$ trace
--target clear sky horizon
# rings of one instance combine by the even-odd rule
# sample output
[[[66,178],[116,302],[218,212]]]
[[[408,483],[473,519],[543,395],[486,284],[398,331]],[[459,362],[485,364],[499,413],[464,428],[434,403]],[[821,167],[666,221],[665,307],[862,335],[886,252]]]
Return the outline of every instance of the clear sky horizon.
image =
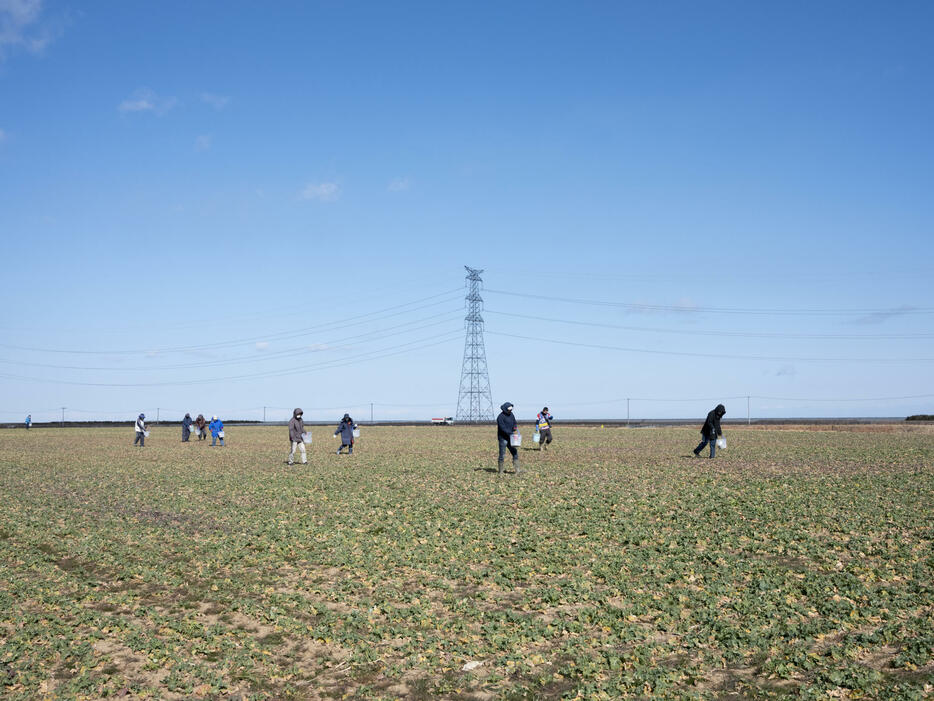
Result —
[[[485,339],[494,407],[508,400],[526,420],[547,404],[559,418],[625,418],[628,397],[632,418],[700,417],[722,400],[730,418],[745,417],[748,394],[754,417],[903,416],[934,411],[934,93],[934,6],[924,2],[431,3],[427,2],[136,3],[0,0],[0,422],[58,419],[132,419],[139,411],[177,421],[185,413],[282,420],[300,405],[310,420],[326,420],[350,411],[357,418],[397,419],[455,414],[464,342],[464,265],[484,269]]]

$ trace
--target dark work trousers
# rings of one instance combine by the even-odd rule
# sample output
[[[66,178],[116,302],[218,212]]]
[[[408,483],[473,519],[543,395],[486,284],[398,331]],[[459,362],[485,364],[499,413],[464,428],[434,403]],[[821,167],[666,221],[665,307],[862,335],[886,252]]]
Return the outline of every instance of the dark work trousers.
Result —
[[[136,431],[136,437],[134,441],[134,447],[138,443],[140,447],[144,447],[144,441],[145,437],[143,432]]]
[[[187,426],[183,426],[182,429],[182,442],[188,442],[190,437],[190,430]]]
[[[348,454],[352,454],[353,452],[353,442],[352,440],[350,444],[341,443],[343,444],[341,446],[336,453],[341,454],[341,453],[345,447],[348,448]]]
[[[547,429],[540,429],[540,445],[546,445],[552,443],[552,436],[551,429],[549,428]]]
[[[694,455],[698,455],[709,442],[710,445],[710,458],[714,458],[716,453],[716,442],[717,438],[715,437],[710,438],[704,437],[701,442],[694,451]]]
[[[506,450],[508,449],[510,454],[512,455],[512,463],[513,471],[517,474],[519,474],[519,449],[515,446],[509,444],[509,439],[500,437],[499,442],[499,471],[503,472],[503,462],[506,458]]]

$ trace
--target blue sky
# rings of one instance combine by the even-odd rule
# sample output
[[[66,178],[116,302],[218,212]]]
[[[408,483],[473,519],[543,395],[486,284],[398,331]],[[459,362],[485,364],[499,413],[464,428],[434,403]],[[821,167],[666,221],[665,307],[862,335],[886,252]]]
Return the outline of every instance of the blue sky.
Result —
[[[51,417],[131,418],[141,411],[175,419],[186,411],[246,418],[284,418],[299,404],[310,418],[330,419],[349,409],[364,418],[418,418],[455,413],[463,349],[463,265],[484,268],[487,350],[494,405],[510,400],[526,418],[547,403],[557,417],[625,417],[628,396],[632,418],[700,416],[722,399],[730,416],[745,416],[747,394],[755,416],[895,416],[934,411],[934,197],[934,47],[931,3],[346,3],[73,3],[0,0],[0,397],[0,421]]]

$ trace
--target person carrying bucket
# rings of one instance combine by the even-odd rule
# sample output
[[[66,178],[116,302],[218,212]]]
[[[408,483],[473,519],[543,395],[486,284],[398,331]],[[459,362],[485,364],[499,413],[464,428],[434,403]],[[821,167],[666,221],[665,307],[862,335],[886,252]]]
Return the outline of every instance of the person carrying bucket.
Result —
[[[206,420],[202,414],[199,414],[194,422],[199,441],[207,439],[207,428],[208,424]]]
[[[515,476],[520,474],[518,450],[513,443],[513,435],[518,433],[518,427],[517,420],[512,410],[514,405],[506,401],[501,407],[501,412],[497,418],[497,432],[499,448],[498,461],[498,474],[503,474],[505,453],[507,448],[511,454]]]
[[[27,416],[25,420],[25,426],[26,430],[29,430],[32,422],[31,415],[31,414],[27,415]]]
[[[307,464],[307,455],[303,435],[305,432],[303,421],[303,412],[301,408],[295,408],[293,412],[293,416],[288,425],[291,448],[288,459],[288,463],[290,466],[294,464],[294,459],[296,448],[300,449],[302,464]]]
[[[193,425],[193,421],[190,416],[190,413],[186,413],[182,421],[182,442],[189,442],[191,430],[191,426]]]
[[[341,439],[341,444],[336,453],[341,456],[344,447],[348,447],[348,454],[353,454],[354,436],[354,431],[358,428],[349,414],[345,413],[338,425],[334,435],[340,435]]]
[[[701,430],[702,440],[693,452],[695,456],[699,456],[700,452],[709,442],[710,446],[710,458],[713,459],[716,453],[717,438],[722,436],[720,421],[725,413],[725,406],[719,403],[714,409],[709,412]]]
[[[145,416],[142,412],[136,421],[135,428],[136,436],[133,445],[136,446],[137,442],[140,447],[144,447],[145,435],[146,431]]]
[[[224,427],[222,422],[215,414],[209,426],[212,437],[211,447],[215,446],[218,438],[222,447],[225,445],[224,438]]]
[[[552,443],[551,423],[553,416],[549,413],[547,405],[536,417],[536,424],[539,434],[539,451],[546,450],[548,444]]]

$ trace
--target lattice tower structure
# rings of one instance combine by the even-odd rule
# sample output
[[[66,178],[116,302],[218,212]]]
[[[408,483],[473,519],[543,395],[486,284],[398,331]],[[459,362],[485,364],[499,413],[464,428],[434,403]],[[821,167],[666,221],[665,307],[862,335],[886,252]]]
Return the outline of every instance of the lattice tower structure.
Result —
[[[490,421],[494,419],[493,407],[483,333],[484,323],[482,315],[483,301],[480,293],[482,286],[481,270],[465,266],[467,273],[465,285],[466,291],[465,343],[456,417],[457,422],[474,423]]]

